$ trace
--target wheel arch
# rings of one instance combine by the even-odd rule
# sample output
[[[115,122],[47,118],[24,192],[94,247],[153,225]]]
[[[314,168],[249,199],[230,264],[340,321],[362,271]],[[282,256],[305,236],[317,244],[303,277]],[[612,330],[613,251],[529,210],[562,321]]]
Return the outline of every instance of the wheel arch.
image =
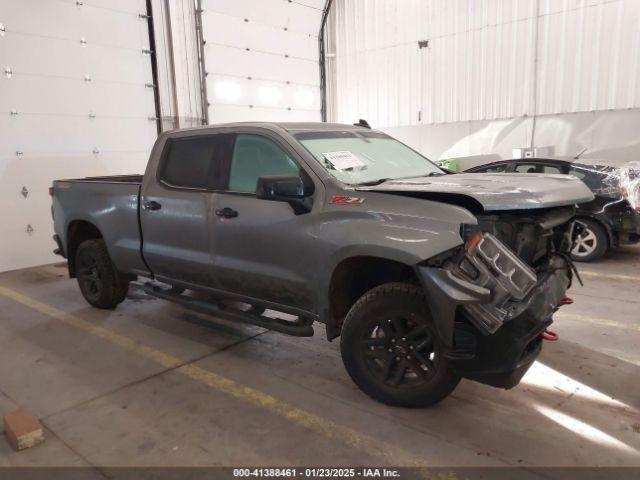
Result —
[[[612,228],[608,223],[599,218],[595,216],[586,215],[582,214],[577,214],[575,220],[579,221],[580,219],[584,219],[589,220],[596,223],[603,228],[607,236],[608,243],[607,248],[608,249],[615,245],[616,238]]]
[[[103,238],[101,231],[92,223],[86,220],[75,220],[70,222],[67,228],[67,255],[69,274],[71,278],[75,278],[76,274],[76,270],[75,259],[77,250],[80,244],[86,240]]]
[[[397,281],[421,284],[413,265],[389,258],[369,255],[355,255],[342,259],[333,269],[330,276],[329,285],[326,296],[326,309],[325,320],[327,339],[331,340],[339,336],[344,318],[353,304],[365,293],[373,288],[386,283]]]

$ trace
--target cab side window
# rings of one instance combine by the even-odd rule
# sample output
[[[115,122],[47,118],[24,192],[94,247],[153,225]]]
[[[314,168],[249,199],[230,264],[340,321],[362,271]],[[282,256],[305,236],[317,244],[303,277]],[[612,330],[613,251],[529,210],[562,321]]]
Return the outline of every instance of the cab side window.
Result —
[[[290,158],[288,154],[275,143],[269,139],[258,135],[244,134],[237,134],[234,151],[231,160],[228,188],[232,192],[255,193],[258,178],[262,176],[280,175],[285,176],[300,176],[300,170],[297,164]]]
[[[482,173],[502,173],[506,172],[507,166],[507,164],[499,164],[501,165],[496,165],[477,170],[477,172]]]
[[[515,172],[520,173],[533,173],[554,174],[558,174],[562,173],[559,167],[554,166],[550,165],[538,164],[518,164],[515,169]]]
[[[192,137],[173,138],[169,140],[160,173],[160,179],[172,187],[195,189],[215,189],[219,187],[220,180],[223,176],[224,161],[229,155],[232,144],[233,137],[225,133]]]

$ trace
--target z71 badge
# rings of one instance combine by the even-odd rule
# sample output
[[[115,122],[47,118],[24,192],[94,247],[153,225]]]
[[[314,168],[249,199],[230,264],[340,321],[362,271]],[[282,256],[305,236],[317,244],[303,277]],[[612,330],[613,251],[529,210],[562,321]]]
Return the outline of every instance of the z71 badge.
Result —
[[[342,205],[362,205],[365,199],[361,197],[357,197],[340,195],[334,195],[331,200],[331,204]]]

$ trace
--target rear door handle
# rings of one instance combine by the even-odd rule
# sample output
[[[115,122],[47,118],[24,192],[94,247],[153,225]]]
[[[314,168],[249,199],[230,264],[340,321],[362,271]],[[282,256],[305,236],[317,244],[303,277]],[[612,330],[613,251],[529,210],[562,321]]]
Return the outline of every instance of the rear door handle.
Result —
[[[238,216],[238,212],[235,210],[229,207],[224,207],[226,208],[219,209],[215,211],[215,213],[218,217],[227,218],[234,218]]]
[[[155,201],[149,201],[144,204],[144,208],[147,210],[157,210],[161,209],[161,204]]]

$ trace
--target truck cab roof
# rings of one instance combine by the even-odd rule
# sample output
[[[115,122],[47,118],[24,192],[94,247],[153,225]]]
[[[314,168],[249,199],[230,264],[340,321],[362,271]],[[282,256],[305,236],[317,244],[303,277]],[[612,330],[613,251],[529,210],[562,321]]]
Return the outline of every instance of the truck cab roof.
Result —
[[[343,124],[339,123],[313,122],[233,122],[231,123],[225,123],[186,128],[175,129],[164,132],[169,135],[187,131],[202,131],[213,130],[221,128],[248,127],[265,128],[278,131],[283,130],[289,132],[312,131],[343,131],[347,130],[358,131],[369,131],[370,129],[360,125]]]

